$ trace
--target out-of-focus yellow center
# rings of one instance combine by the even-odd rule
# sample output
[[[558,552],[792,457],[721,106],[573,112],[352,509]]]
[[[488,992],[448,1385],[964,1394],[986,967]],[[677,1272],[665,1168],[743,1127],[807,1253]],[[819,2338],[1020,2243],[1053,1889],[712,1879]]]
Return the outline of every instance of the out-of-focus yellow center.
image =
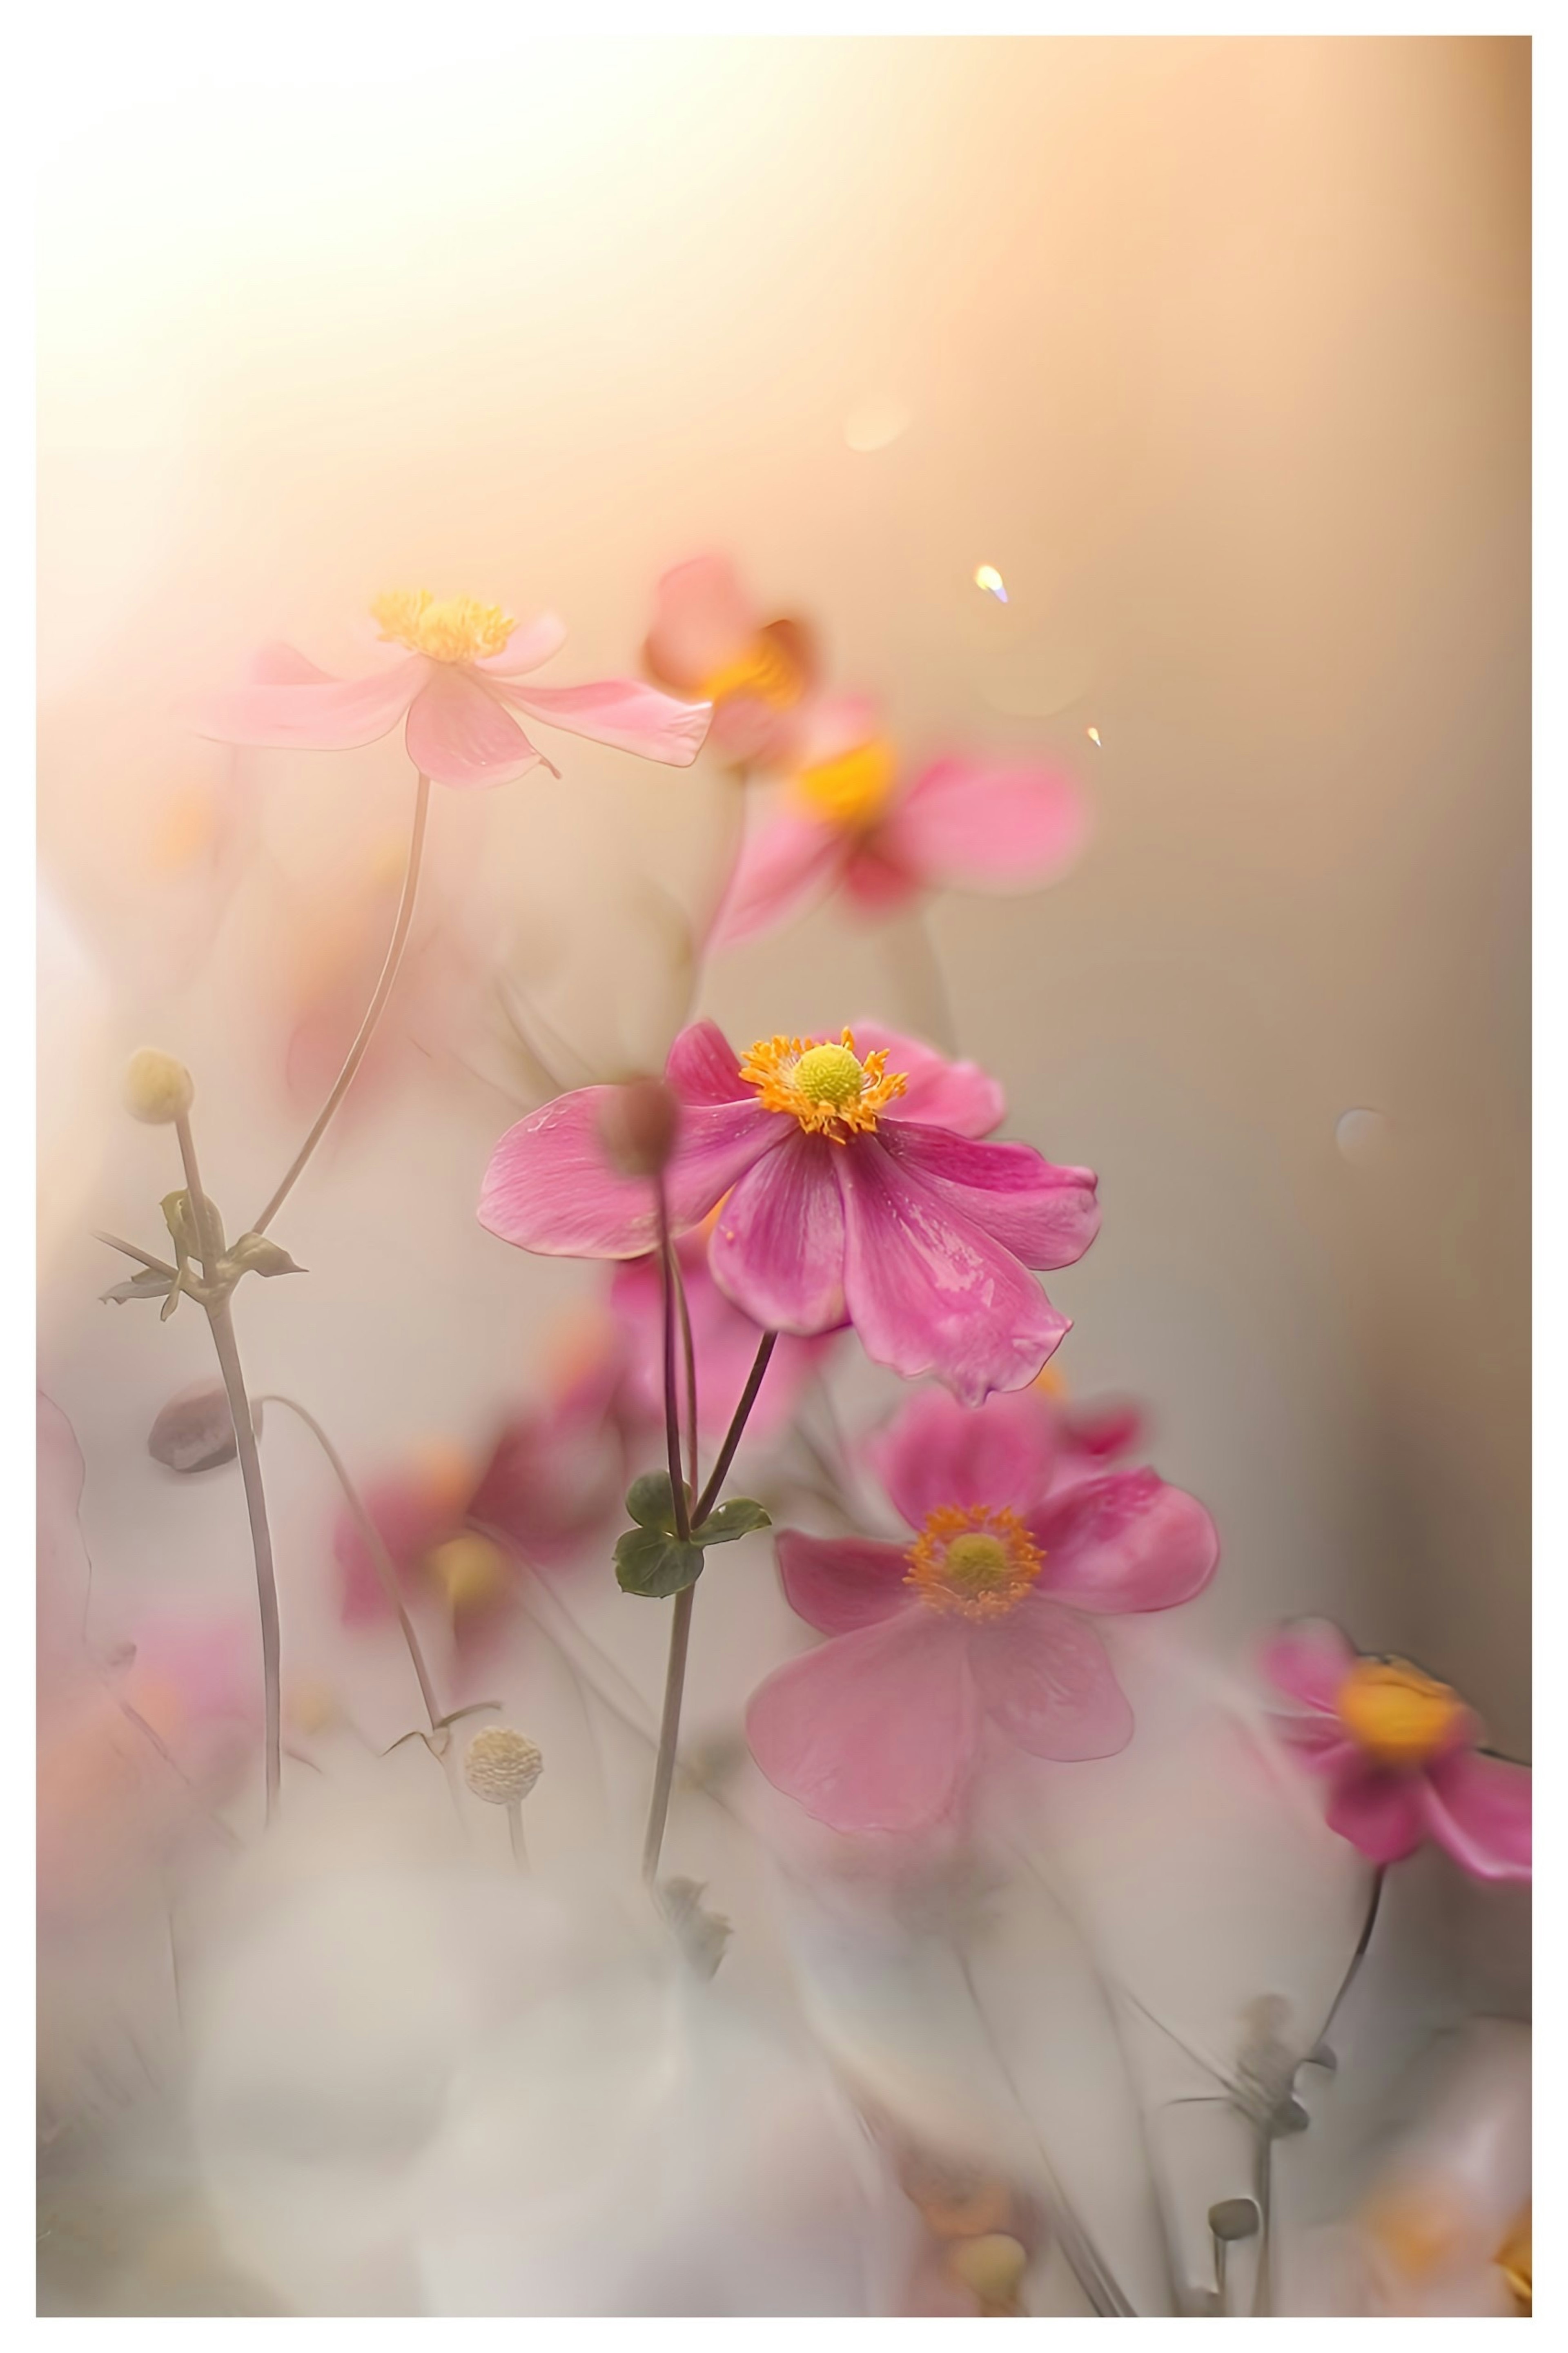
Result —
[[[765,634],[756,636],[743,653],[702,680],[698,691],[702,699],[715,703],[742,695],[755,697],[777,711],[788,708],[799,701],[805,682],[802,671],[781,643]]]
[[[847,1143],[849,1134],[873,1132],[879,1113],[908,1089],[905,1075],[885,1071],[887,1050],[874,1050],[862,1060],[855,1051],[853,1033],[846,1028],[838,1042],[777,1037],[753,1043],[742,1065],[741,1077],[755,1088],[763,1109],[793,1114],[807,1133],[824,1134],[836,1143]]]
[[[425,1567],[455,1613],[491,1601],[505,1585],[507,1574],[507,1560],[499,1545],[478,1534],[469,1531],[434,1548],[426,1557]]]
[[[469,661],[497,653],[504,647],[517,624],[500,606],[484,604],[468,596],[437,600],[428,590],[399,590],[379,596],[370,608],[384,642],[398,642],[435,661],[450,664]]]
[[[1464,2232],[1464,2217],[1443,2182],[1433,2180],[1408,2183],[1400,2189],[1381,2193],[1364,2211],[1363,2226],[1378,2252],[1393,2267],[1413,2282],[1426,2278],[1449,2260]]]
[[[1527,2204],[1494,2259],[1521,2311],[1528,2316],[1532,2310],[1532,2229],[1531,2208]]]
[[[1405,1661],[1363,1659],[1351,1671],[1338,1694],[1337,1712],[1351,1737],[1378,1762],[1395,1767],[1413,1767],[1424,1763],[1445,1747],[1463,1715],[1463,1704],[1451,1688],[1429,1678]]]
[[[179,871],[192,865],[214,848],[217,834],[217,806],[213,795],[192,786],[179,790],[169,799],[154,829],[152,845],[152,862],[160,871]]]
[[[931,1511],[906,1556],[909,1564],[905,1580],[929,1608],[980,1620],[1004,1616],[1013,1610],[1035,1586],[1044,1556],[1015,1514],[1006,1508],[942,1506]]]
[[[814,815],[848,831],[868,830],[882,814],[892,793],[897,773],[897,759],[892,746],[882,738],[874,738],[839,756],[799,770],[793,779],[794,793]]]

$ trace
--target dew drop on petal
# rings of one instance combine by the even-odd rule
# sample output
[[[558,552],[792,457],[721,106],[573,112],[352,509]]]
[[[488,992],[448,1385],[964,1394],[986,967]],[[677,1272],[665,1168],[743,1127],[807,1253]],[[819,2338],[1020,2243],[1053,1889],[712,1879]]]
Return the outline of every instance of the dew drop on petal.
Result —
[[[1100,733],[1097,726],[1091,725],[1087,727],[1085,732],[1088,738],[1097,748],[1103,748]]]
[[[984,591],[994,596],[998,602],[1005,604],[1008,602],[1007,593],[999,571],[991,564],[983,564],[976,567],[973,576],[975,585]]]

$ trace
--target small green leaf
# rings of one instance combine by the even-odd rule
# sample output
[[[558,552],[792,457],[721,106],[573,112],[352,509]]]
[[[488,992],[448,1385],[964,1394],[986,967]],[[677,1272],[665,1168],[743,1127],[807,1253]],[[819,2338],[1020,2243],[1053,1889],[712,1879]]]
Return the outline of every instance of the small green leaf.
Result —
[[[268,1238],[250,1231],[239,1237],[226,1254],[226,1264],[242,1272],[252,1271],[268,1278],[306,1270],[300,1268],[287,1250]]]
[[[626,1506],[631,1516],[639,1525],[668,1535],[674,1534],[677,1526],[671,1482],[667,1470],[642,1475],[634,1482],[626,1496]]]
[[[692,1542],[700,1546],[734,1542],[747,1534],[771,1525],[770,1516],[762,1504],[749,1498],[732,1498],[718,1507],[701,1525],[692,1531]]]
[[[624,1590],[648,1598],[664,1598],[679,1592],[694,1583],[704,1567],[702,1551],[696,1544],[684,1544],[663,1529],[645,1526],[628,1530],[618,1539],[615,1549],[617,1580]]]

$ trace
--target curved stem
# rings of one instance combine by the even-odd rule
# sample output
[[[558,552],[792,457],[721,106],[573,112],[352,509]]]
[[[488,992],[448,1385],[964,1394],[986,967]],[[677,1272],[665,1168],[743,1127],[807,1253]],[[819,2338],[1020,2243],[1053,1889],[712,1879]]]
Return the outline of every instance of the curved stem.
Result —
[[[1334,1996],[1312,2049],[1317,2050],[1325,2041],[1331,2026],[1350,1990],[1368,1950],[1377,1918],[1386,1873],[1384,1866],[1379,1865],[1374,1872],[1368,1907],[1358,1940],[1344,1975]]]
[[[775,1331],[763,1333],[753,1363],[712,1471],[694,1510],[694,1525],[700,1525],[710,1515],[719,1497],[756,1398],[779,1335]]]
[[[249,1230],[264,1234],[314,1153],[359,1068],[398,974],[412,919],[422,858],[430,789],[428,778],[421,773],[418,777],[411,839],[403,891],[385,958],[372,999],[344,1062],[321,1109],[284,1177]]]

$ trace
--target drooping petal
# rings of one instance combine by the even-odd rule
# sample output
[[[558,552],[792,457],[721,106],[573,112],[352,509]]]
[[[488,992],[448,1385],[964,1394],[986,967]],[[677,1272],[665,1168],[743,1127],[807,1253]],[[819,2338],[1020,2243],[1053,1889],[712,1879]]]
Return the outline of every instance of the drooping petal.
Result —
[[[1421,1793],[1428,1831],[1467,1872],[1482,1880],[1530,1881],[1531,1874],[1531,1774],[1528,1767],[1471,1750],[1458,1749],[1428,1767]]]
[[[949,1130],[960,1136],[976,1138],[989,1134],[1005,1114],[1005,1098],[1000,1083],[972,1061],[952,1061],[926,1043],[871,1018],[855,1022],[853,1031],[858,1053],[886,1050],[886,1070],[902,1074],[908,1081],[904,1093],[897,1099],[896,1117],[910,1123]]]
[[[1030,1532],[1045,1555],[1040,1588],[1099,1612],[1150,1611],[1173,1607],[1192,1599],[1209,1584],[1218,1561],[1218,1537],[1211,1517],[1196,1499],[1145,1469],[1079,1480],[1029,1515]]]
[[[723,556],[696,557],[671,568],[659,578],[655,593],[655,614],[645,649],[649,668],[658,678],[680,690],[695,691],[745,654],[757,632],[757,618],[732,565]]]
[[[560,649],[567,636],[566,627],[554,614],[544,614],[518,626],[499,652],[478,659],[471,667],[481,675],[505,679],[524,675],[545,663]]]
[[[388,733],[410,705],[430,668],[422,659],[413,655],[363,679],[335,681],[298,657],[291,682],[278,682],[282,650],[269,648],[267,660],[273,672],[273,682],[257,682],[203,698],[191,707],[189,719],[196,733],[232,744],[263,748],[335,749],[364,746]]]
[[[978,1406],[992,1390],[1019,1388],[1034,1378],[1070,1326],[1016,1258],[883,1149],[879,1136],[862,1134],[838,1152],[837,1165],[846,1214],[845,1292],[847,1311],[870,1357],[910,1378],[933,1372],[966,1403]]]
[[[711,705],[680,702],[639,681],[612,680],[563,688],[529,688],[498,684],[497,690],[521,711],[542,723],[608,746],[667,765],[687,767],[699,756],[708,730]]]
[[[1394,1772],[1358,1761],[1339,1777],[1325,1813],[1329,1827],[1353,1844],[1369,1861],[1382,1864],[1402,1861],[1417,1848],[1425,1833],[1422,1779],[1417,1774]]]
[[[746,1713],[746,1734],[752,1756],[765,1778],[817,1820],[847,1833],[916,1831],[932,1826],[950,1810],[974,1754],[979,1712],[962,1632],[950,1621],[917,1606],[884,1621],[836,1638],[772,1674],[753,1694]]]
[[[712,1104],[755,1099],[741,1077],[739,1058],[716,1023],[705,1018],[689,1025],[674,1040],[668,1058],[665,1075],[669,1085],[684,1103]]]
[[[479,1210],[480,1223],[507,1241],[548,1255],[618,1259],[643,1255],[658,1244],[653,1188],[645,1178],[620,1176],[607,1166],[601,1138],[600,1117],[615,1090],[593,1086],[561,1096],[518,1123],[499,1140],[485,1173]],[[671,1227],[678,1232],[700,1221],[751,1164],[777,1142],[780,1121],[751,1102],[688,1108],[666,1176]]]
[[[735,944],[788,919],[826,886],[845,856],[842,834],[817,818],[785,812],[773,817],[748,836],[742,846],[710,934],[710,945],[715,948]]]
[[[1064,1762],[1086,1760],[1118,1753],[1131,1738],[1134,1721],[1100,1637],[1087,1619],[1032,1594],[1007,1617],[974,1627],[970,1633],[970,1662],[984,1708],[1014,1743],[1035,1757]]]
[[[1030,891],[1062,872],[1079,852],[1089,831],[1088,807],[1079,786],[1068,774],[1036,764],[961,757],[940,760],[927,768],[890,812],[881,830],[886,853],[927,881],[995,892]]]
[[[931,1511],[944,1506],[1006,1508],[1024,1514],[1039,1501],[1048,1485],[1058,1450],[1058,1419],[1046,1398],[1033,1388],[993,1396],[979,1409],[964,1407],[944,1390],[934,1388],[918,1393],[868,1444],[866,1451],[893,1505],[917,1529]]]
[[[840,1149],[824,1136],[806,1134],[797,1127],[748,1169],[723,1204],[710,1241],[710,1269],[721,1292],[763,1328],[805,1335],[831,1331],[844,1322],[845,1215],[835,1164]]]
[[[816,1538],[788,1528],[779,1533],[775,1553],[785,1594],[795,1613],[824,1634],[843,1634],[883,1620],[901,1609],[919,1606],[905,1581],[908,1564],[906,1548],[900,1545],[854,1537]]]
[[[431,675],[410,706],[405,747],[416,768],[434,781],[457,788],[486,788],[516,780],[542,758],[505,710],[476,681],[454,666],[433,666]]]
[[[1299,1703],[1320,1713],[1335,1713],[1340,1691],[1358,1655],[1340,1629],[1325,1620],[1300,1620],[1279,1628],[1265,1640],[1260,1655],[1261,1671],[1276,1687]]]
[[[901,1103],[884,1119],[882,1139],[889,1155],[1032,1269],[1048,1271],[1077,1262],[1094,1240],[1100,1219],[1093,1171],[1050,1164],[1028,1144],[962,1138],[938,1126],[917,1125],[900,1116]]]

